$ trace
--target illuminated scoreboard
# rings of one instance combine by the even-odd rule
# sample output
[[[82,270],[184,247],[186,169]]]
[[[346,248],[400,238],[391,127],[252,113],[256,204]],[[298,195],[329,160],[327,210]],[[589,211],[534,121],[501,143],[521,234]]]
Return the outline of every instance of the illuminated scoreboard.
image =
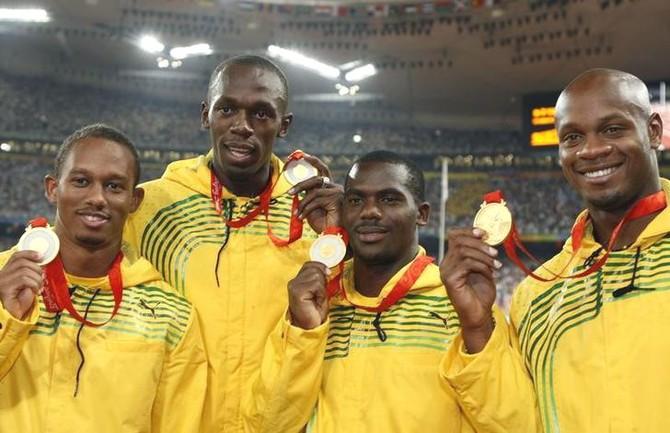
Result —
[[[555,110],[554,105],[559,93],[547,93],[545,94],[533,94],[524,96],[523,101],[523,132],[529,143],[533,147],[557,146],[559,142],[557,132],[554,126],[554,120]]]

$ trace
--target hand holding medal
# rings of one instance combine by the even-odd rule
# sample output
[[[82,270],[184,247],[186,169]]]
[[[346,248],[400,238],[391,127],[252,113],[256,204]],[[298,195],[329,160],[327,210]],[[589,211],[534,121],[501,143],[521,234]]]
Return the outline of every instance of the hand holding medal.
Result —
[[[343,189],[341,185],[336,184],[331,181],[331,174],[327,166],[318,158],[300,152],[298,162],[289,161],[284,169],[288,181],[289,177],[296,180],[300,177],[301,181],[297,183],[288,191],[292,194],[299,194],[301,190],[305,192],[297,208],[298,218],[307,221],[315,232],[321,233],[328,227],[339,225],[339,217],[340,205],[343,195]]]
[[[60,243],[57,234],[49,227],[46,218],[40,217],[32,220],[18,244],[19,251],[34,251],[40,254],[38,264],[44,267],[41,292],[46,310],[50,312],[59,312],[66,309],[73,318],[89,326],[98,327],[108,323],[116,314],[121,304],[123,287],[120,266],[124,254],[119,252],[115,258],[108,273],[108,277],[114,300],[114,306],[110,318],[103,323],[95,323],[87,320],[79,314],[73,306],[62,261],[59,254]]]
[[[38,264],[42,266],[46,266],[54,260],[59,253],[60,243],[58,236],[48,224],[46,219],[42,217],[38,217],[31,221],[19,241],[17,247],[18,251],[34,251],[38,253],[40,258]],[[57,312],[63,310],[59,306],[55,294],[49,284],[43,283],[41,290],[41,294],[47,311],[52,312]]]
[[[588,214],[583,215],[574,225],[571,234],[573,252],[572,257],[559,272],[553,272],[547,269],[543,268],[551,276],[543,277],[530,270],[520,259],[517,253],[517,249],[521,251],[529,258],[542,267],[541,261],[534,257],[523,244],[517,230],[512,221],[511,214],[505,205],[501,191],[495,191],[485,195],[482,207],[475,217],[474,226],[486,232],[485,241],[490,245],[496,245],[502,242],[508,257],[527,275],[539,281],[548,282],[561,279],[581,278],[599,270],[605,263],[609,256],[623,227],[630,221],[658,212],[666,207],[665,193],[660,191],[638,200],[628,211],[614,229],[606,246],[605,253],[596,261],[582,271],[570,274],[566,273],[568,267],[580,249],[587,224],[589,220]]]
[[[233,228],[240,228],[245,226],[262,214],[266,220],[267,232],[268,236],[276,246],[286,246],[301,238],[303,223],[303,219],[307,219],[311,227],[318,233],[329,226],[337,226],[339,218],[339,205],[343,194],[342,187],[331,182],[329,168],[319,159],[297,150],[291,154],[288,158],[281,175],[292,186],[288,191],[293,197],[289,227],[289,235],[287,239],[282,239],[273,234],[269,219],[270,202],[277,182],[271,180],[258,198],[258,205],[242,218],[226,220],[226,225]],[[222,215],[222,185],[212,170],[211,175],[211,199],[217,214]],[[300,192],[306,192],[301,201],[299,196]]]

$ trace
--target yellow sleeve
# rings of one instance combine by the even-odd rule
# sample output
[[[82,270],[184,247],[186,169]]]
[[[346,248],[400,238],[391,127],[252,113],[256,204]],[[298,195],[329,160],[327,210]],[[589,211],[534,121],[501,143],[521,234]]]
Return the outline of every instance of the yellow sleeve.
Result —
[[[206,392],[207,380],[207,364],[199,322],[195,311],[192,307],[189,320],[189,324],[181,340],[175,348],[166,355],[158,390],[152,410],[152,433],[172,433],[176,432],[195,433],[199,431]]]
[[[32,328],[37,323],[39,316],[39,298],[35,298],[35,303],[30,317],[25,321],[17,319],[13,316],[0,304],[0,379],[4,378],[11,369],[14,363],[19,356]]]
[[[329,321],[311,330],[304,330],[291,325],[284,317],[267,339],[259,373],[254,377],[242,400],[242,413],[245,429],[248,433],[274,432],[291,433],[300,431],[307,423],[315,406],[320,388]]]
[[[125,256],[134,261],[141,256],[140,252],[142,231],[138,229],[139,217],[139,209],[128,217],[124,226],[123,237],[122,250]]]
[[[477,432],[496,433],[519,432],[530,433],[542,431],[537,402],[532,382],[523,362],[515,331],[508,323],[503,313],[497,307],[493,312],[496,323],[494,331],[486,346],[480,353],[472,355],[465,353],[463,339],[460,333],[452,343],[440,364],[440,373],[454,391],[459,404]]]

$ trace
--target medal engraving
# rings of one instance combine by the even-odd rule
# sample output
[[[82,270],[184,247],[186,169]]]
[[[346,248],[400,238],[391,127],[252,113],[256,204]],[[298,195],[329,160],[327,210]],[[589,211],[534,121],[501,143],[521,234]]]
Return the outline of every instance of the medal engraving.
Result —
[[[310,249],[310,260],[322,263],[328,267],[331,268],[338,265],[342,261],[346,254],[346,245],[341,236],[333,234],[324,234],[315,240]]]
[[[283,174],[286,180],[292,185],[294,185],[318,175],[318,170],[313,166],[303,159],[299,159],[288,162],[285,167]]]
[[[30,250],[38,252],[41,257],[39,264],[41,265],[45,265],[51,262],[58,254],[60,245],[58,237],[52,229],[44,227],[36,227],[34,228],[28,228],[24,234],[21,237],[18,244],[18,250],[21,251]]]
[[[487,234],[483,240],[489,245],[494,246],[501,244],[506,239],[510,232],[512,225],[512,216],[504,201],[499,203],[482,203],[481,207],[475,216],[473,226],[482,230]]]

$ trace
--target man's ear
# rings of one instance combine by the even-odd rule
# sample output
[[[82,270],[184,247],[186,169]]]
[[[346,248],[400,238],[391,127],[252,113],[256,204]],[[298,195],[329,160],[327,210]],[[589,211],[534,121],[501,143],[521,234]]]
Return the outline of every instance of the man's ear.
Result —
[[[145,192],[143,188],[134,187],[132,200],[130,213],[135,212],[139,207],[143,200]]]
[[[657,149],[661,146],[662,142],[663,130],[663,122],[661,116],[657,113],[653,113],[650,117],[648,123],[648,135],[649,133],[650,144],[653,149]]]
[[[277,136],[281,138],[285,138],[288,133],[289,126],[291,125],[293,118],[293,114],[291,113],[287,113],[286,115],[282,116],[280,129],[277,135]]]
[[[209,107],[206,101],[202,101],[201,104],[201,127],[204,129],[208,129],[210,128],[209,117]]]
[[[424,226],[428,224],[430,213],[430,205],[427,201],[419,204],[417,211],[417,220],[416,222],[418,226]]]
[[[44,179],[45,196],[50,203],[55,205],[57,201],[57,188],[58,184],[57,180],[54,176],[50,175],[46,175]]]

